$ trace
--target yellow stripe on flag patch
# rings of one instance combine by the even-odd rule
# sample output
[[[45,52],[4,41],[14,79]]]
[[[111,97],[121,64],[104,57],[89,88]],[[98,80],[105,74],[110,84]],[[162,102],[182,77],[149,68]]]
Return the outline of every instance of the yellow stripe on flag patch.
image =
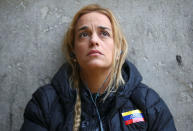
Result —
[[[122,113],[122,116],[125,116],[130,115],[136,113],[143,113],[141,111],[137,109],[138,110],[134,110]]]

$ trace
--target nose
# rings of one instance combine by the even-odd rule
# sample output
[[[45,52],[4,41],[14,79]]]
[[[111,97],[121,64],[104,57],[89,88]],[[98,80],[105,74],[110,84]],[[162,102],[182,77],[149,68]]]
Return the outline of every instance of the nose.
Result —
[[[90,41],[90,46],[99,46],[99,38],[97,34],[95,33],[94,32],[91,36]]]

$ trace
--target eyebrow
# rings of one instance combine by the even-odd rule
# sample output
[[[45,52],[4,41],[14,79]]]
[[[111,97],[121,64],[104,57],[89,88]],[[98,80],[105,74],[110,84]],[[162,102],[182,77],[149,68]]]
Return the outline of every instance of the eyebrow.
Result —
[[[112,30],[110,28],[102,26],[98,26],[100,29],[105,30]]]
[[[77,30],[79,31],[88,29],[88,26],[84,26],[80,28]]]
[[[110,30],[110,31],[112,30],[108,27],[103,26],[99,26],[97,27],[103,30]],[[88,29],[88,26],[84,26],[80,28],[77,30],[80,31]]]

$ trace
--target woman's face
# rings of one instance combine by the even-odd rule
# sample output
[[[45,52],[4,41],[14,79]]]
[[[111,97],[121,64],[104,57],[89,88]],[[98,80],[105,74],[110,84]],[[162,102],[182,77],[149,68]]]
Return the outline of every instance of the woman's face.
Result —
[[[75,28],[75,34],[74,53],[80,66],[83,70],[86,69],[98,69],[96,68],[105,69],[110,69],[112,65],[114,53],[114,44],[112,28],[111,23],[108,17],[100,13],[96,12],[92,12],[84,15],[80,17]]]

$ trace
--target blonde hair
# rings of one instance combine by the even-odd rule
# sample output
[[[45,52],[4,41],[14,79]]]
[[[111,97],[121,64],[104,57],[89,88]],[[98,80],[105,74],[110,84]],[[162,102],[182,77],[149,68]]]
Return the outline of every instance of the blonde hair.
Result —
[[[126,58],[128,50],[127,45],[126,39],[121,30],[119,24],[113,14],[109,9],[103,8],[100,6],[96,4],[91,4],[84,7],[77,12],[73,18],[72,22],[67,31],[62,48],[64,54],[66,59],[67,63],[69,63],[72,69],[72,73],[69,80],[71,84],[72,87],[77,89],[77,98],[75,106],[74,124],[73,129],[74,130],[78,130],[80,126],[81,106],[81,101],[79,91],[79,82],[80,78],[79,71],[79,66],[77,62],[75,61],[75,57],[73,53],[75,36],[75,29],[77,22],[82,15],[92,12],[97,12],[103,14],[108,17],[111,23],[112,27],[114,44],[115,44],[113,64],[112,65],[112,70],[109,76],[110,80],[106,89],[107,95],[106,93],[105,99],[112,91],[116,91],[120,85],[124,84],[124,81],[121,72],[122,66]]]

